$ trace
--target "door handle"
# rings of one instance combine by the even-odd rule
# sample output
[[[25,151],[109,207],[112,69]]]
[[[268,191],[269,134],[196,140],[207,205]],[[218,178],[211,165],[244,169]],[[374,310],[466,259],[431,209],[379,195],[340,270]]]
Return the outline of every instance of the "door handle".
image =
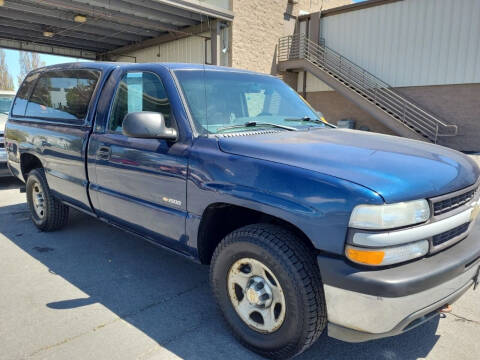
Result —
[[[110,159],[111,151],[110,147],[106,146],[101,146],[97,151],[97,159],[102,160],[108,160]]]

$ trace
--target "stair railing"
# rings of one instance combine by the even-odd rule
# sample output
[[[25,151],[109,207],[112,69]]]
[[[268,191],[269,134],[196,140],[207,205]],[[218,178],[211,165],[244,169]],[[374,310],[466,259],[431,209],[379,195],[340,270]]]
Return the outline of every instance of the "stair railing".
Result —
[[[439,136],[455,136],[458,132],[458,126],[446,123],[417,105],[400,94],[388,84],[354,63],[337,52],[327,47],[323,38],[319,43],[313,42],[303,34],[295,34],[279,38],[277,58],[279,62],[293,60],[305,59],[342,83],[391,116],[394,120],[398,121],[412,130],[417,132],[436,143]]]

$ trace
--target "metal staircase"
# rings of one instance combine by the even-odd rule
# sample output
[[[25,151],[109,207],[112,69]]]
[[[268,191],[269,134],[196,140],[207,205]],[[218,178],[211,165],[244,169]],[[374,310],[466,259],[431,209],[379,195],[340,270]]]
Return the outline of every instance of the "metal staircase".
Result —
[[[294,34],[279,39],[277,60],[279,69],[284,71],[290,69],[309,71],[358,105],[398,134],[418,139],[437,143],[439,137],[446,136],[456,136],[458,130],[456,125],[447,124],[400,94],[392,87],[362,68],[325,45],[323,39],[318,43],[313,42],[303,34]]]

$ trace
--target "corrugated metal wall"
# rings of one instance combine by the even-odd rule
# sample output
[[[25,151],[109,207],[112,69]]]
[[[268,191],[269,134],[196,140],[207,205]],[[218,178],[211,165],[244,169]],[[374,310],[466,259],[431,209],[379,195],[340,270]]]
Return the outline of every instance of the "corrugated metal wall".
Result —
[[[325,38],[327,45],[388,83],[394,87],[470,83],[480,83],[480,0],[404,0],[383,5],[322,17],[321,22],[321,36]]]
[[[136,62],[176,62],[199,63],[205,63],[205,38],[198,36],[191,36],[189,37],[169,42],[159,45],[127,53],[117,61],[133,61],[133,59],[128,57],[128,56],[136,58]],[[210,33],[205,33],[201,36],[210,36]]]

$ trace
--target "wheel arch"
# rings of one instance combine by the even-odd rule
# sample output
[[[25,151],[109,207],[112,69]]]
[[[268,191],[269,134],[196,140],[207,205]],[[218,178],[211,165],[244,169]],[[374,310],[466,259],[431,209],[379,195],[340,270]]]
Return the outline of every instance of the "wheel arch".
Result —
[[[198,230],[197,239],[197,244],[198,256],[201,263],[205,264],[209,264],[216,247],[225,236],[231,232],[244,226],[257,223],[266,223],[275,224],[289,230],[294,234],[313,251],[316,251],[312,242],[306,234],[297,226],[290,221],[268,213],[251,208],[234,204],[223,202],[217,202],[209,205],[203,212]]]
[[[28,152],[25,152],[20,155],[20,167],[22,176],[25,182],[27,180],[27,176],[30,171],[36,168],[42,168],[44,167],[39,157],[33,154]]]

